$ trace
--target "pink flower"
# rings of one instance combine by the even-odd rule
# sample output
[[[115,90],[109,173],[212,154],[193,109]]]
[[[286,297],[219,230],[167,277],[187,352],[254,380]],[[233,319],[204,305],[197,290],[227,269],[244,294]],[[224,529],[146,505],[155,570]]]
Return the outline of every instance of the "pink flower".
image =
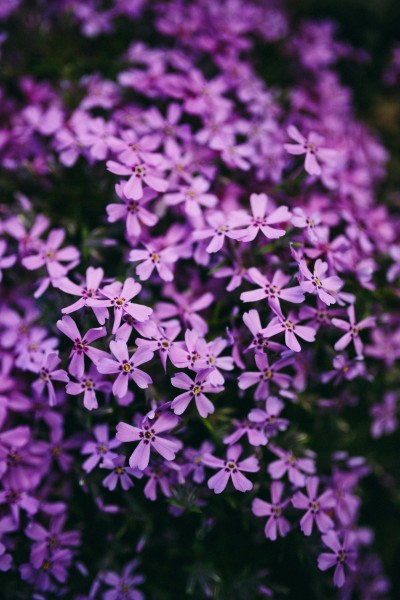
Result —
[[[290,277],[285,275],[279,269],[275,272],[270,282],[257,268],[253,267],[248,270],[249,276],[254,283],[260,286],[259,289],[247,292],[243,292],[239,298],[244,302],[252,302],[267,299],[272,309],[280,311],[280,299],[295,303],[303,303],[305,296],[299,285],[289,288],[283,288],[290,280]]]
[[[126,229],[128,236],[135,238],[139,237],[142,231],[142,224],[152,228],[158,221],[158,217],[145,208],[146,204],[155,198],[157,194],[149,188],[145,189],[141,198],[136,200],[128,198],[124,193],[123,188],[121,184],[117,184],[115,188],[117,194],[123,202],[122,204],[109,204],[106,208],[109,222],[113,223],[122,219],[126,221]]]
[[[68,316],[64,316],[61,320],[57,321],[57,328],[74,342],[70,357],[71,359],[69,367],[69,372],[77,378],[82,378],[84,371],[84,356],[87,355],[94,364],[98,364],[99,360],[108,356],[106,352],[89,346],[94,341],[106,335],[106,327],[93,328],[87,331],[87,333],[82,337],[75,323],[72,318]]]
[[[221,386],[213,386],[208,380],[213,369],[203,369],[196,374],[194,382],[187,374],[179,373],[171,379],[172,385],[177,388],[187,390],[186,392],[177,396],[172,402],[171,407],[177,415],[181,415],[187,408],[190,402],[194,399],[198,412],[204,419],[210,414],[214,413],[215,408],[211,401],[206,397],[204,393],[218,393],[225,389]]]
[[[22,259],[23,266],[29,270],[36,270],[45,265],[51,279],[60,277],[65,275],[68,270],[78,262],[79,256],[79,251],[72,246],[68,246],[60,250],[59,249],[65,238],[65,231],[62,229],[54,229],[49,234],[46,242],[42,242],[37,254],[33,254]],[[62,265],[63,262],[68,262],[68,265]]]
[[[64,314],[69,314],[84,307],[88,306],[87,301],[92,298],[97,299],[101,298],[99,291],[100,286],[104,276],[104,272],[102,268],[98,268],[88,267],[86,274],[86,279],[81,286],[74,283],[66,277],[62,277],[56,281],[56,287],[69,294],[79,296],[81,298],[69,306],[63,308],[61,312]],[[99,323],[103,325],[108,317],[108,310],[105,308],[97,307],[92,307],[95,315]]]
[[[202,458],[203,464],[214,469],[220,469],[220,471],[208,480],[208,487],[217,494],[221,493],[225,488],[230,478],[236,490],[243,492],[250,491],[253,487],[252,482],[243,475],[242,471],[247,472],[258,472],[260,468],[256,457],[251,456],[241,461],[237,461],[242,451],[242,446],[238,444],[228,447],[226,460],[219,459],[211,454],[205,453]]]
[[[301,260],[299,265],[301,273],[307,279],[300,282],[300,286],[304,292],[317,294],[318,296],[325,304],[330,305],[336,303],[336,299],[334,295],[343,285],[343,281],[337,276],[326,277],[324,276],[328,268],[328,264],[319,259],[315,262],[314,271],[312,274],[308,267],[305,260]]]
[[[288,135],[298,143],[294,144],[284,144],[284,147],[287,152],[291,154],[298,155],[306,154],[305,163],[305,170],[311,175],[321,176],[322,170],[317,160],[317,157],[324,162],[331,164],[337,158],[338,154],[336,150],[332,149],[323,148],[319,145],[323,142],[323,138],[317,134],[313,132],[309,134],[307,139],[303,136],[295,126],[291,125],[288,129]]]
[[[165,192],[168,187],[168,182],[162,178],[161,174],[152,167],[147,164],[136,161],[132,163],[128,166],[118,162],[110,160],[106,164],[108,170],[115,174],[123,176],[129,176],[129,180],[123,184],[123,193],[128,199],[139,200],[143,197],[144,192],[143,187],[143,182],[150,188],[158,192]]]
[[[164,196],[165,203],[169,206],[173,206],[184,203],[186,213],[191,217],[197,217],[201,216],[201,206],[212,208],[216,206],[218,201],[217,197],[213,194],[207,193],[211,184],[207,180],[200,176],[193,179],[190,185],[185,186],[181,186],[179,191],[174,193],[169,193]]]
[[[149,361],[153,358],[153,352],[145,348],[138,348],[134,354],[130,357],[129,356],[127,344],[123,341],[110,341],[110,348],[117,360],[102,357],[97,366],[99,372],[105,374],[111,374],[118,373],[118,377],[114,381],[112,389],[114,394],[120,398],[126,396],[128,389],[128,384],[130,378],[142,389],[147,388],[152,382],[152,378],[145,372],[137,368],[140,365]]]
[[[356,569],[356,555],[353,536],[350,534],[345,534],[342,544],[340,541],[338,535],[335,531],[331,530],[321,537],[325,545],[329,547],[334,553],[323,553],[318,556],[318,566],[320,570],[324,571],[336,565],[334,576],[334,585],[339,588],[343,586],[345,582],[345,573],[344,569],[345,565],[352,571]]]
[[[146,250],[136,249],[130,251],[129,256],[129,261],[134,262],[140,261],[142,263],[136,267],[136,272],[141,281],[149,279],[155,268],[163,281],[172,281],[174,277],[172,265],[179,259],[179,249],[174,247],[165,248],[160,250],[154,250],[152,245],[146,244]]]
[[[285,205],[271,211],[267,210],[268,198],[266,194],[261,194],[251,194],[250,199],[252,213],[252,217],[241,211],[233,214],[230,220],[231,225],[238,226],[247,226],[246,229],[239,229],[234,232],[234,237],[242,242],[254,241],[260,230],[267,239],[276,239],[281,237],[285,234],[285,230],[272,227],[272,225],[289,221],[291,217],[291,214]],[[265,215],[269,212],[268,216]]]
[[[287,472],[290,483],[298,487],[303,487],[306,482],[306,478],[305,474],[310,475],[314,474],[315,470],[315,465],[314,460],[307,458],[295,458],[292,452],[286,452],[274,446],[270,445],[269,448],[275,454],[280,457],[279,460],[272,462],[268,465],[268,472],[273,479],[281,479]]]
[[[65,370],[55,368],[62,362],[57,352],[51,352],[43,358],[39,373],[40,378],[31,385],[37,393],[41,394],[46,387],[48,393],[50,406],[54,406],[56,403],[56,396],[53,384],[53,381],[68,382],[69,378]]]
[[[163,413],[152,425],[146,418],[141,428],[135,427],[123,422],[118,423],[116,437],[119,441],[124,442],[139,441],[138,445],[132,454],[129,460],[129,464],[131,468],[137,468],[143,471],[149,465],[151,447],[162,456],[166,460],[171,461],[175,459],[175,454],[182,448],[182,443],[174,438],[169,438],[161,437],[159,434],[172,429],[176,427],[179,422],[179,418],[169,413]]]
[[[258,498],[253,499],[252,510],[253,514],[259,517],[269,516],[269,518],[266,523],[264,532],[266,537],[267,538],[273,541],[277,540],[278,534],[282,537],[286,536],[290,529],[290,525],[288,521],[283,515],[284,510],[290,502],[289,498],[283,501],[281,499],[284,488],[283,482],[273,482],[271,485],[271,503],[262,500]]]
[[[2,280],[2,269],[7,269],[14,265],[16,261],[17,256],[13,254],[7,255],[9,256],[4,256],[5,253],[7,248],[7,244],[4,240],[0,239],[0,283]]]
[[[228,218],[224,213],[216,211],[206,215],[205,219],[210,227],[205,229],[201,229],[193,231],[193,239],[197,241],[211,238],[211,239],[207,246],[206,251],[209,253],[214,253],[219,252],[222,248],[226,237],[233,239],[236,239],[236,231],[232,229]]]
[[[146,306],[130,302],[130,300],[134,297],[141,291],[142,287],[139,283],[135,282],[133,278],[127,278],[124,283],[116,282],[107,286],[100,290],[102,296],[106,297],[105,299],[99,298],[91,298],[87,299],[87,305],[95,308],[114,307],[114,321],[112,333],[115,334],[121,323],[121,319],[125,313],[129,315],[134,319],[140,322],[143,322],[148,320],[153,311],[152,309]]]
[[[334,523],[325,511],[328,511],[336,505],[336,501],[331,490],[326,491],[322,495],[317,496],[319,481],[318,477],[308,477],[306,485],[308,496],[299,491],[295,493],[292,499],[292,503],[295,508],[307,511],[300,521],[300,526],[303,533],[307,536],[311,535],[314,523],[315,522],[320,532],[325,533],[334,527]]]
[[[359,336],[360,332],[361,331],[366,328],[375,327],[376,317],[368,317],[356,324],[354,306],[352,303],[348,308],[347,312],[349,317],[349,323],[341,319],[333,318],[331,323],[335,326],[346,331],[346,332],[336,343],[334,347],[336,351],[341,351],[347,347],[351,341],[353,342],[357,355],[362,357],[363,349],[363,344]]]
[[[279,360],[270,366],[268,358],[265,354],[257,353],[255,356],[255,361],[259,371],[257,372],[245,372],[240,375],[238,379],[238,385],[240,389],[245,390],[252,386],[257,384],[257,388],[254,396],[255,400],[266,400],[270,392],[270,383],[273,382],[281,388],[288,389],[291,380],[290,376],[279,372],[283,368],[292,363],[292,358],[287,358]]]
[[[281,314],[273,318],[267,327],[262,331],[266,337],[272,337],[281,332],[285,332],[285,342],[288,348],[295,352],[301,352],[301,347],[296,336],[298,336],[302,339],[311,342],[315,341],[315,337],[316,333],[315,330],[307,326],[298,325],[299,320],[295,317],[294,313],[290,313],[287,319]]]

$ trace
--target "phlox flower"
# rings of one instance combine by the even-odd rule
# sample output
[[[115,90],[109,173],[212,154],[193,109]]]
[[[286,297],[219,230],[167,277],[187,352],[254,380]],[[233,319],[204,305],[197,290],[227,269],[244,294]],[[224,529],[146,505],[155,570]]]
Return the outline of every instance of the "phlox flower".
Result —
[[[56,403],[56,396],[54,388],[53,381],[68,382],[69,378],[65,370],[55,368],[62,362],[57,352],[51,352],[44,357],[38,370],[39,372],[39,379],[31,385],[37,394],[41,394],[45,388],[46,389],[49,397],[49,402],[50,406],[54,406]]]
[[[82,467],[86,473],[90,473],[100,462],[108,463],[113,460],[119,455],[112,451],[121,445],[118,439],[109,439],[108,425],[96,425],[93,430],[95,441],[89,441],[84,444],[81,451],[81,454],[86,455],[90,455],[83,464]]]
[[[268,472],[273,479],[281,479],[287,472],[290,483],[298,487],[303,487],[306,483],[306,475],[313,475],[315,472],[315,463],[313,459],[307,458],[298,458],[294,456],[292,452],[286,452],[271,445],[269,447],[271,451],[279,457],[279,460],[271,462],[268,466]]]
[[[180,186],[179,191],[171,193],[165,194],[164,201],[167,206],[175,206],[184,203],[185,213],[191,217],[200,217],[202,213],[201,210],[201,206],[208,208],[212,208],[216,206],[218,201],[217,197],[213,194],[208,193],[211,184],[201,176],[196,176],[189,185],[184,185]]]
[[[289,222],[291,215],[287,206],[281,206],[275,209],[267,209],[269,199],[265,193],[260,194],[251,194],[250,201],[252,216],[248,215],[243,211],[239,211],[231,216],[230,223],[232,226],[241,227],[245,226],[245,229],[238,229],[231,235],[242,242],[249,242],[254,240],[260,231],[261,231],[266,238],[271,239],[276,239],[284,236],[286,231],[272,226],[281,223]]]
[[[320,532],[325,533],[334,527],[334,523],[327,512],[335,506],[336,501],[331,490],[328,490],[319,496],[317,496],[319,481],[318,477],[309,477],[306,483],[306,487],[308,496],[299,491],[295,493],[292,499],[292,503],[295,508],[306,511],[300,522],[300,526],[303,533],[307,536],[311,535],[314,523],[315,522]]]
[[[110,351],[115,355],[116,360],[109,358],[102,358],[97,365],[98,371],[103,374],[112,374],[119,373],[113,384],[112,388],[113,394],[121,398],[127,395],[129,379],[131,379],[142,389],[147,388],[152,382],[152,378],[145,372],[137,368],[140,365],[150,361],[153,357],[153,352],[145,348],[138,348],[130,358],[126,342],[119,340],[110,342]]]
[[[85,279],[81,285],[76,284],[66,277],[59,278],[56,283],[56,287],[62,290],[63,292],[80,297],[75,303],[61,309],[63,314],[69,314],[88,306],[87,301],[90,299],[100,299],[101,297],[99,290],[102,281],[104,277],[104,272],[102,268],[88,267]],[[106,308],[98,307],[91,307],[99,323],[103,325],[108,317],[108,311]]]
[[[187,408],[190,402],[194,400],[198,411],[201,417],[205,418],[210,414],[214,413],[215,407],[205,395],[205,393],[218,393],[224,390],[223,386],[216,386],[210,383],[209,379],[212,369],[203,369],[196,374],[194,381],[184,373],[178,373],[170,380],[173,386],[187,391],[177,396],[172,402],[171,407],[177,415],[181,415]]]
[[[282,496],[284,489],[283,483],[279,482],[273,482],[271,485],[271,502],[267,502],[257,498],[254,499],[252,505],[252,510],[253,514],[259,517],[269,517],[266,523],[264,531],[266,538],[275,541],[279,535],[284,538],[290,530],[290,525],[287,519],[283,516],[283,512],[290,502],[290,497],[283,501],[282,500]]]
[[[86,334],[82,337],[75,323],[72,318],[68,316],[64,316],[61,320],[57,321],[57,328],[74,342],[70,355],[70,359],[69,372],[78,379],[83,377],[84,369],[84,355],[88,356],[91,361],[97,366],[99,359],[108,357],[106,352],[90,346],[93,342],[102,337],[106,336],[106,328],[102,327],[89,329]]]
[[[334,347],[336,351],[343,351],[349,344],[352,341],[358,356],[362,356],[363,350],[363,344],[359,336],[360,332],[364,329],[374,327],[376,322],[376,318],[372,316],[368,317],[357,323],[355,319],[355,313],[354,304],[350,304],[347,311],[349,319],[349,323],[341,319],[333,318],[332,323],[334,326],[347,331],[336,343]]]
[[[126,491],[134,486],[132,479],[134,477],[141,479],[143,475],[140,469],[123,466],[125,465],[126,457],[122,456],[117,456],[111,461],[103,461],[101,468],[106,469],[112,472],[103,479],[103,486],[111,491],[115,490],[118,484],[120,484],[123,490]]]
[[[296,336],[298,336],[302,339],[311,342],[315,341],[315,337],[316,333],[314,329],[308,326],[298,325],[299,321],[292,311],[287,318],[281,314],[273,318],[263,332],[266,337],[272,337],[281,332],[285,332],[285,343],[289,349],[295,352],[301,352],[301,347]]]
[[[175,438],[169,438],[158,435],[164,432],[174,429],[179,424],[179,418],[169,413],[162,413],[158,419],[152,424],[147,418],[143,420],[141,427],[135,427],[123,422],[118,423],[116,437],[121,442],[127,442],[138,441],[139,443],[129,459],[129,464],[131,468],[137,468],[142,471],[148,466],[150,458],[150,452],[152,448],[168,461],[174,460],[176,453],[182,448],[182,443]]]
[[[345,582],[345,566],[353,571],[356,567],[356,561],[357,559],[353,536],[350,534],[345,534],[342,542],[340,542],[338,535],[335,531],[331,530],[322,536],[322,540],[334,553],[323,553],[318,556],[318,567],[323,571],[335,566],[334,579],[334,585],[339,588],[343,586]]]
[[[322,170],[317,158],[326,163],[331,164],[337,159],[338,155],[337,150],[321,147],[321,143],[323,143],[323,138],[319,135],[313,132],[310,133],[306,139],[295,126],[291,125],[288,129],[288,134],[297,144],[284,144],[285,149],[289,154],[300,155],[305,154],[305,170],[311,175],[319,176],[322,174]]]
[[[268,357],[265,354],[257,353],[254,358],[259,371],[255,372],[245,372],[240,375],[238,379],[238,385],[240,389],[245,390],[252,386],[257,384],[257,388],[254,396],[255,400],[266,400],[270,393],[270,383],[275,383],[279,388],[288,389],[291,379],[290,375],[278,372],[293,362],[291,358],[280,359],[270,366]]]
[[[153,311],[150,307],[130,302],[132,298],[139,294],[142,288],[140,284],[135,282],[133,278],[127,278],[124,283],[116,282],[101,289],[101,295],[105,298],[88,298],[87,305],[95,308],[100,307],[100,308],[111,307],[114,309],[114,322],[112,332],[114,335],[120,325],[122,317],[126,313],[138,321],[141,322],[148,320]]]
[[[294,303],[302,303],[305,298],[304,294],[300,286],[295,286],[288,288],[283,287],[290,281],[290,276],[284,275],[282,271],[276,270],[270,282],[257,268],[253,267],[248,270],[249,278],[260,287],[252,291],[244,292],[240,295],[240,299],[244,302],[253,302],[267,299],[270,307],[277,311],[281,311],[280,302],[281,299]]]
[[[144,191],[143,196],[139,199],[133,199],[129,198],[125,195],[121,184],[117,184],[115,188],[118,196],[124,203],[114,203],[107,205],[106,209],[109,222],[113,223],[119,220],[125,220],[127,233],[130,238],[138,238],[141,234],[143,225],[149,227],[153,227],[158,221],[158,217],[147,209],[146,205],[157,196],[156,192],[147,187]]]
[[[335,293],[340,290],[343,285],[343,281],[338,277],[336,276],[324,277],[329,265],[318,258],[315,264],[313,273],[310,271],[305,260],[301,260],[299,265],[301,273],[305,279],[305,280],[300,281],[300,286],[304,292],[317,294],[321,301],[328,305],[336,303]]]
[[[243,492],[249,491],[253,488],[253,484],[248,478],[243,475],[242,471],[247,472],[258,472],[260,468],[256,457],[251,456],[239,462],[238,459],[242,451],[242,446],[238,444],[228,447],[226,460],[219,459],[211,454],[207,453],[203,455],[202,460],[203,464],[211,468],[220,469],[217,473],[208,480],[208,487],[217,494],[221,493],[225,488],[230,478],[236,490]]]

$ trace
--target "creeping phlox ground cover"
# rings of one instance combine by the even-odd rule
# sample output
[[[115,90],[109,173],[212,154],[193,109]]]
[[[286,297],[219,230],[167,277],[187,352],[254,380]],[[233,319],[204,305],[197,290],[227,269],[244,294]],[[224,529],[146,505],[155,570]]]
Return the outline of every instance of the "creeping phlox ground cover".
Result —
[[[396,439],[400,348],[400,226],[398,194],[386,187],[389,153],[374,132],[357,117],[351,90],[341,80],[338,63],[348,62],[361,69],[372,59],[366,51],[340,39],[332,20],[294,20],[283,1],[255,1],[55,0],[51,2],[11,0],[0,3],[0,167],[0,476],[0,561],[2,598],[146,599],[180,598],[390,598],[394,524],[399,516],[399,463],[394,445],[379,445],[383,439]],[[399,81],[398,47],[394,47],[381,84],[390,87]]]

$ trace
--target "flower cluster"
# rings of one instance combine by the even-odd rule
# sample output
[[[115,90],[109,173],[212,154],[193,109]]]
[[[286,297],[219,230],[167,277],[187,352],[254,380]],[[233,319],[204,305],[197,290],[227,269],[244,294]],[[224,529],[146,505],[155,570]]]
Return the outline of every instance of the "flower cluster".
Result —
[[[204,515],[198,541],[217,525],[222,501],[247,518],[245,537],[264,531],[268,544],[299,530],[303,546],[313,555],[315,574],[333,568],[333,585],[343,590],[343,597],[384,598],[390,586],[373,551],[373,529],[361,520],[362,483],[377,467],[370,441],[397,430],[397,378],[393,366],[400,355],[400,312],[384,294],[386,282],[399,296],[400,252],[400,218],[376,197],[389,156],[379,140],[356,118],[348,89],[341,84],[334,66],[339,59],[366,60],[354,48],[337,40],[331,22],[292,24],[280,2],[153,2],[121,0],[110,3],[57,0],[42,13],[40,1],[20,10],[42,19],[42,30],[57,31],[59,19],[68,21],[92,42],[98,35],[117,36],[122,21],[134,22],[125,46],[112,62],[110,79],[92,70],[80,78],[58,81],[20,74],[15,81],[16,92],[0,84],[0,160],[6,182],[13,181],[12,201],[0,206],[0,569],[22,581],[28,598],[52,593],[80,599],[142,599],[152,571],[146,552],[160,553],[151,513],[161,499],[163,525],[191,513]],[[256,70],[256,46],[281,52],[280,61],[294,65],[290,86],[274,87]],[[203,576],[196,564],[187,588],[211,597],[219,576]],[[363,457],[346,420],[355,405],[369,425],[359,438],[366,449]],[[11,38],[3,47],[7,57],[20,1],[0,9],[0,21]],[[262,564],[250,584],[251,597],[274,594],[274,572],[264,586]],[[100,557],[91,554],[97,520],[106,531]],[[159,535],[163,543],[178,543],[172,531]]]

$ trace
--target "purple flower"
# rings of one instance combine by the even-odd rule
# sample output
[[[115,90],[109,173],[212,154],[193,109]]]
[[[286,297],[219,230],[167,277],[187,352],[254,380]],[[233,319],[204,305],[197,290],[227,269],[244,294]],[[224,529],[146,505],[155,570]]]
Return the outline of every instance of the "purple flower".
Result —
[[[340,541],[338,535],[335,531],[331,530],[322,537],[324,544],[330,548],[334,553],[323,553],[318,556],[318,566],[320,570],[324,571],[336,565],[334,575],[334,585],[337,587],[342,587],[345,582],[345,572],[344,567],[346,566],[351,570],[355,570],[356,566],[356,553],[351,534],[345,534],[342,544]]]
[[[37,254],[33,254],[22,259],[22,263],[28,270],[35,270],[45,265],[51,279],[65,276],[66,272],[78,262],[79,258],[79,251],[72,246],[68,246],[62,249],[59,249],[65,238],[65,231],[62,229],[54,229],[49,234],[46,242],[41,244],[40,249]],[[61,263],[69,262],[65,267]]]
[[[270,366],[268,357],[264,354],[255,354],[255,355],[255,361],[259,371],[257,372],[245,372],[240,375],[238,379],[238,385],[240,389],[245,390],[252,386],[257,384],[257,388],[254,396],[255,400],[266,400],[270,392],[270,383],[274,383],[281,388],[285,389],[289,387],[291,376],[278,372],[293,362],[291,358],[286,358],[277,361]]]
[[[120,446],[120,441],[116,439],[109,440],[108,427],[107,425],[98,425],[94,427],[93,431],[96,441],[90,441],[85,443],[82,448],[81,454],[85,455],[89,454],[90,456],[85,461],[81,467],[89,474],[101,461],[105,463],[113,461],[118,455],[111,450]]]
[[[122,456],[116,456],[112,462],[103,461],[101,468],[111,470],[111,472],[103,481],[103,486],[107,488],[111,491],[114,491],[119,483],[124,491],[130,489],[134,485],[131,477],[142,478],[142,473],[139,469],[123,466],[125,465],[126,457]]]
[[[387,435],[392,433],[396,430],[398,425],[397,412],[397,393],[393,392],[387,392],[384,396],[382,404],[375,404],[370,408],[370,413],[373,418],[373,421],[371,429],[371,433],[374,438],[378,438],[383,435]]]
[[[176,453],[180,450],[182,446],[181,442],[174,438],[168,438],[160,436],[159,434],[171,430],[177,426],[179,422],[179,418],[169,413],[164,413],[153,423],[146,419],[143,422],[141,428],[135,427],[123,422],[118,423],[116,436],[119,441],[124,442],[139,441],[138,445],[132,454],[129,460],[129,464],[131,468],[136,468],[143,470],[148,466],[150,458],[150,452],[152,448],[168,461],[174,460]]]
[[[152,213],[145,207],[149,202],[155,198],[157,194],[149,188],[145,189],[141,198],[136,200],[129,198],[124,194],[122,185],[116,184],[116,192],[123,202],[123,204],[109,204],[106,208],[108,216],[108,221],[112,223],[122,219],[126,221],[126,230],[129,237],[134,238],[139,237],[142,231],[142,226],[153,227],[158,221],[158,217]]]
[[[307,536],[311,535],[314,523],[315,521],[319,531],[324,533],[333,528],[334,524],[331,518],[327,515],[326,511],[328,511],[335,506],[336,501],[331,490],[328,490],[321,495],[317,496],[319,481],[318,477],[309,477],[306,483],[306,487],[308,496],[299,491],[295,493],[292,499],[292,503],[295,508],[307,511],[300,521],[300,526],[303,533]]]
[[[284,488],[283,482],[273,482],[271,485],[271,503],[266,502],[258,498],[253,499],[252,510],[253,514],[259,517],[263,517],[268,516],[269,518],[266,523],[264,532],[266,537],[267,538],[273,541],[277,540],[278,534],[282,537],[286,536],[290,529],[290,525],[288,521],[283,515],[284,510],[290,502],[290,497],[283,501],[281,500]]]
[[[46,559],[51,559],[55,552],[61,549],[80,546],[80,533],[77,531],[63,531],[66,519],[66,514],[61,515],[52,519],[50,527],[47,529],[38,523],[32,521],[25,530],[26,536],[35,542],[31,548],[30,561],[35,568],[40,568]]]
[[[54,406],[56,403],[56,396],[53,381],[69,382],[69,378],[65,370],[55,368],[61,363],[61,360],[56,352],[51,352],[45,356],[39,369],[39,374],[40,378],[31,385],[37,394],[41,394],[45,388],[48,393],[50,406]]]
[[[357,355],[362,356],[363,350],[363,344],[359,336],[360,332],[361,331],[366,328],[375,327],[376,317],[368,317],[357,323],[356,324],[354,306],[352,303],[348,308],[347,312],[349,317],[349,323],[341,319],[333,318],[331,323],[335,326],[346,331],[345,335],[342,336],[334,346],[335,350],[340,351],[344,350],[349,344],[352,341],[354,345]]]
[[[311,475],[315,473],[315,464],[313,459],[307,458],[296,458],[292,452],[286,452],[271,445],[269,447],[271,451],[279,457],[279,460],[271,462],[268,466],[268,472],[273,479],[280,479],[287,473],[290,482],[297,487],[303,487],[306,483],[306,475]]]
[[[153,352],[143,347],[139,347],[130,358],[126,342],[120,340],[110,342],[110,348],[117,360],[109,358],[102,358],[97,365],[98,371],[103,374],[113,374],[118,373],[118,377],[114,381],[112,389],[114,394],[120,398],[126,396],[128,389],[128,384],[130,378],[142,389],[147,388],[152,382],[152,378],[145,372],[137,368],[141,364],[148,362],[153,358]]]
[[[142,288],[140,284],[135,282],[133,278],[127,278],[124,284],[117,282],[101,289],[101,294],[105,299],[88,298],[87,305],[93,307],[114,307],[114,321],[112,333],[115,334],[121,323],[121,319],[125,313],[140,322],[147,321],[154,310],[146,306],[130,302],[130,300],[138,294]]]
[[[301,347],[296,336],[298,336],[302,339],[311,342],[315,341],[315,337],[316,333],[314,329],[308,326],[298,325],[299,321],[291,311],[287,319],[281,314],[273,318],[269,324],[263,331],[264,335],[267,337],[272,337],[281,332],[285,332],[285,343],[289,349],[295,352],[301,352]]]
[[[325,304],[330,305],[336,303],[336,299],[334,295],[343,285],[342,281],[338,276],[325,277],[325,274],[328,268],[328,264],[319,259],[315,262],[314,271],[312,274],[308,267],[304,259],[300,261],[300,270],[302,275],[307,279],[300,282],[300,286],[303,291],[310,293],[316,293],[318,296]]]
[[[263,428],[267,438],[275,435],[280,431],[285,431],[289,425],[289,421],[279,416],[284,407],[284,403],[278,398],[271,396],[265,401],[265,409],[257,408],[251,410],[248,417],[250,421]]]
[[[201,211],[201,207],[212,208],[216,206],[218,201],[217,197],[213,194],[207,193],[211,184],[200,175],[192,180],[191,185],[180,186],[180,191],[173,193],[169,193],[164,196],[165,203],[169,206],[173,206],[184,203],[185,211],[189,217],[200,217],[202,213]]]
[[[215,386],[210,383],[209,378],[213,369],[203,369],[196,374],[194,382],[187,374],[179,373],[172,378],[171,382],[173,386],[187,391],[177,396],[172,402],[171,407],[177,415],[181,415],[187,408],[190,402],[194,400],[198,411],[201,417],[205,418],[210,414],[214,413],[215,408],[211,401],[206,397],[204,393],[218,393],[225,389],[221,386]]]
[[[246,229],[237,229],[232,236],[242,242],[249,242],[255,240],[260,230],[267,239],[276,239],[285,235],[285,230],[276,228],[271,226],[286,222],[290,220],[291,216],[287,206],[281,206],[271,211],[267,210],[268,198],[266,194],[251,194],[250,201],[252,217],[243,212],[234,213],[230,220],[230,224],[237,227],[242,226],[247,226]]]
[[[69,367],[69,372],[78,379],[83,377],[85,367],[84,362],[84,356],[87,355],[96,366],[100,359],[108,356],[106,352],[89,346],[94,341],[106,335],[106,328],[102,327],[89,329],[86,334],[82,337],[75,323],[72,318],[68,316],[64,316],[61,320],[57,321],[57,328],[74,342],[70,355],[71,360]]]
[[[264,299],[268,299],[268,303],[274,310],[281,311],[279,299],[294,303],[302,303],[305,298],[300,286],[295,286],[291,288],[283,288],[290,281],[290,277],[285,275],[279,270],[276,271],[271,281],[261,274],[257,268],[253,267],[249,269],[248,273],[252,281],[259,286],[259,289],[247,292],[243,292],[239,298],[244,302],[250,302],[259,301]]]
[[[73,295],[80,296],[80,299],[68,306],[62,309],[62,314],[69,314],[84,307],[88,306],[87,300],[92,298],[97,299],[101,299],[99,289],[104,276],[104,271],[100,268],[89,267],[86,272],[86,278],[82,286],[77,285],[67,278],[63,277],[57,280],[56,286],[64,292]],[[97,307],[93,307],[93,311],[99,323],[103,325],[108,317],[108,310],[105,308]]]
[[[103,593],[102,596],[103,600],[144,600],[144,596],[136,587],[145,581],[143,575],[133,575],[132,573],[138,565],[138,561],[133,559],[123,570],[120,577],[115,571],[109,571],[102,576],[103,581],[112,588]]]
[[[129,176],[128,182],[123,183],[123,192],[126,197],[138,201],[144,196],[143,183],[153,190],[160,192],[165,192],[168,188],[168,182],[163,179],[161,173],[148,163],[144,163],[137,160],[131,161],[128,165],[111,160],[107,162],[107,169],[115,174],[123,176]]]
[[[72,395],[84,394],[83,401],[84,407],[88,410],[98,409],[98,402],[96,394],[97,391],[108,392],[111,390],[111,383],[107,381],[99,375],[96,367],[92,364],[88,374],[83,374],[81,378],[79,378],[79,382],[69,382],[66,387],[66,393]]]
[[[330,164],[337,159],[337,151],[333,149],[324,148],[319,145],[324,141],[319,135],[313,132],[309,134],[307,139],[303,136],[295,126],[291,125],[288,129],[288,135],[298,143],[294,144],[284,144],[285,149],[289,154],[300,155],[305,154],[305,170],[311,175],[321,176],[322,170],[317,160],[317,157],[324,162]]]
[[[208,487],[217,494],[221,493],[225,488],[230,478],[236,490],[243,492],[250,491],[253,487],[252,482],[243,475],[242,471],[247,472],[258,472],[260,468],[257,460],[253,455],[241,461],[237,461],[242,451],[242,446],[238,444],[228,447],[226,460],[219,459],[211,454],[205,453],[202,458],[202,463],[211,468],[221,470],[208,480]]]

